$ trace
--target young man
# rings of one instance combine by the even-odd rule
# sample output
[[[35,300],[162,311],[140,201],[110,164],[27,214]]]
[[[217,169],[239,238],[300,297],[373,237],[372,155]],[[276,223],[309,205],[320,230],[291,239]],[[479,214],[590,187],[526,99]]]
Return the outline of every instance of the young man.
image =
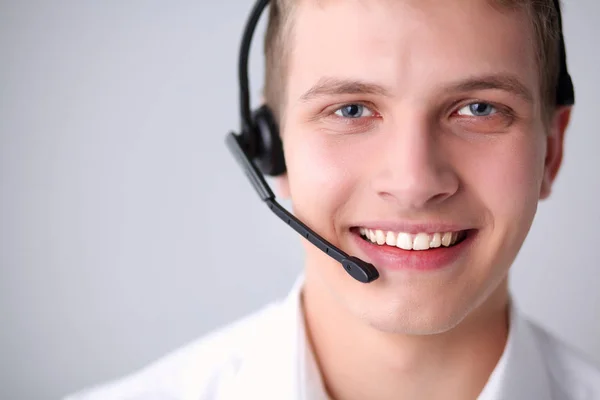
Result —
[[[279,123],[288,173],[279,179],[280,194],[291,198],[295,215],[332,244],[376,266],[381,276],[369,285],[355,281],[337,263],[307,241],[305,273],[286,299],[192,344],[128,378],[78,396],[72,399],[333,399],[337,400],[458,399],[600,399],[600,371],[522,316],[509,297],[507,274],[531,226],[539,201],[548,197],[561,164],[564,137],[572,107],[556,105],[558,14],[552,0],[402,0],[342,1],[280,0],[272,4],[266,47],[267,63],[266,100]]]

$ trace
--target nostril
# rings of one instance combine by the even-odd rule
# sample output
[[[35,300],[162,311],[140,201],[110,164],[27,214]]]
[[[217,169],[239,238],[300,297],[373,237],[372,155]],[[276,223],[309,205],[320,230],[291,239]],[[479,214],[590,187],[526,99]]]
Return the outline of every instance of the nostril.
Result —
[[[420,188],[413,190],[399,190],[395,192],[389,191],[380,191],[377,193],[380,198],[388,202],[400,204],[404,207],[409,208],[421,208],[434,205],[439,205],[454,195],[457,191],[447,191],[439,190],[441,191],[427,190],[421,190]]]
[[[442,202],[451,196],[450,194],[446,193],[440,193],[436,195],[435,195],[430,198],[430,202],[435,203],[440,203]]]

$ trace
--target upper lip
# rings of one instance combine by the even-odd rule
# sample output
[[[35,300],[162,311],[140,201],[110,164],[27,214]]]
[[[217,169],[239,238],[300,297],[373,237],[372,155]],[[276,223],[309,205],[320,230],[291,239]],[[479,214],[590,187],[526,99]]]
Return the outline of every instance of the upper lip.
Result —
[[[380,230],[386,232],[400,232],[412,234],[424,233],[431,234],[435,233],[456,232],[473,229],[473,228],[465,225],[451,222],[421,222],[417,223],[413,222],[408,222],[372,221],[355,224],[353,228],[365,228],[373,230]]]

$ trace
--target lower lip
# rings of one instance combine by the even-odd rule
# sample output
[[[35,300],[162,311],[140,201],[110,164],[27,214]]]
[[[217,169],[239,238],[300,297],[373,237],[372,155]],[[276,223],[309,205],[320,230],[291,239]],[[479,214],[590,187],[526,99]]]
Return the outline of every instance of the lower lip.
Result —
[[[368,257],[367,261],[371,262],[376,267],[394,271],[405,270],[432,271],[444,269],[449,267],[466,253],[473,243],[477,232],[473,230],[468,231],[467,236],[463,241],[451,247],[441,247],[433,249],[418,251],[413,250],[409,251],[386,245],[377,245],[363,239],[358,233],[353,230],[352,233],[353,238],[362,252]]]

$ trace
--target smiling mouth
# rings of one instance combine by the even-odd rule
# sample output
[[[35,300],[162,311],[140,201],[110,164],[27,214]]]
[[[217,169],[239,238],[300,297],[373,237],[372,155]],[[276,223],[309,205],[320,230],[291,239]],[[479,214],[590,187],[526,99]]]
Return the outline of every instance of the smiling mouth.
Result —
[[[467,238],[469,230],[452,232],[424,233],[413,234],[402,232],[395,232],[369,229],[367,228],[359,228],[358,231],[362,239],[376,245],[399,248],[403,250],[416,251],[421,251],[439,248],[449,248],[459,244]]]

